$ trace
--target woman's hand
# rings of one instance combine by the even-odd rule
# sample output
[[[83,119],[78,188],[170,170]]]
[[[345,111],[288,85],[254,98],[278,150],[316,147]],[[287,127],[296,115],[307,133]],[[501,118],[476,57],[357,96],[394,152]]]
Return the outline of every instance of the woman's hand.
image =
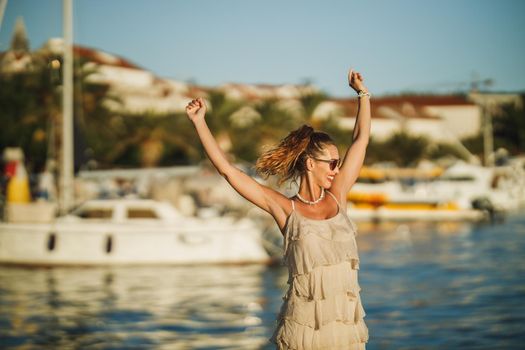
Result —
[[[360,90],[361,91],[368,92],[368,90],[363,83],[364,79],[360,73],[356,72],[352,69],[351,69],[348,74],[348,80],[349,86],[353,88],[358,94]]]
[[[193,99],[186,107],[186,112],[189,119],[194,123],[197,121],[204,119],[206,111],[207,110],[206,105],[203,99],[201,98],[196,98],[198,99]]]

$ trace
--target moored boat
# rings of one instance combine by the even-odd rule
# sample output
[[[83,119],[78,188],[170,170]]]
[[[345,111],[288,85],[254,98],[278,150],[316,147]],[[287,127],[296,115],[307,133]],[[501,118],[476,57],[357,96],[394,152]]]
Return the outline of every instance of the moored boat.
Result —
[[[10,222],[0,223],[0,263],[31,265],[140,265],[163,264],[220,264],[271,263],[272,259],[264,249],[261,240],[261,232],[251,220],[245,218],[238,220],[228,216],[194,217],[182,216],[171,204],[151,200],[129,199],[118,200],[94,200],[88,201],[67,215],[59,217],[51,222]]]

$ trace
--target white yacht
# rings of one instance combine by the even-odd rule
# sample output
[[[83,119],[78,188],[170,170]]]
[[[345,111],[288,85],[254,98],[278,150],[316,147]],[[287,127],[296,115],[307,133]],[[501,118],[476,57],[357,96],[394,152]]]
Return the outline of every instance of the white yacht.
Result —
[[[479,205],[483,205],[497,211],[506,212],[510,212],[518,210],[525,204],[525,173],[524,164],[518,162],[512,166],[486,167],[470,164],[460,161],[446,170],[443,175],[428,183],[421,183],[416,186],[416,191],[425,196],[431,197],[438,196],[442,196],[455,199],[461,207],[467,208]]]
[[[415,179],[407,184],[395,179],[380,178],[373,181],[356,183],[348,195],[348,200],[352,203],[349,207],[349,215],[355,220],[471,220],[475,221],[491,218],[497,215],[518,211],[525,206],[525,161],[519,160],[508,166],[491,167],[469,164],[459,161],[444,171],[440,176],[430,177],[426,179]]]
[[[171,264],[218,264],[271,263],[272,259],[263,247],[261,232],[253,221],[245,218],[237,219],[226,216],[192,217],[183,216],[169,203],[150,200],[132,199],[121,199],[117,200],[90,200],[65,216],[59,217],[48,223],[36,222],[26,222],[31,218],[25,217],[23,222],[10,222],[0,223],[0,263],[35,265],[101,265],[116,264],[120,265]]]

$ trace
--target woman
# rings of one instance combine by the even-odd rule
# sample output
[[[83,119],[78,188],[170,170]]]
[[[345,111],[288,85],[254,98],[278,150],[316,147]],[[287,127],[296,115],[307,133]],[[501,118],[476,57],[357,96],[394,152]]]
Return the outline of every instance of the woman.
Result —
[[[217,170],[239,194],[271,215],[275,220],[284,237],[284,261],[289,270],[289,287],[280,311],[274,333],[270,339],[280,349],[365,349],[365,344],[368,340],[368,330],[363,319],[365,315],[361,302],[357,274],[359,262],[355,237],[355,226],[346,215],[346,195],[356,180],[363,163],[370,132],[370,95],[364,85],[361,74],[350,69],[348,76],[349,86],[358,93],[358,111],[353,134],[353,143],[346,152],[344,159],[341,163],[338,150],[330,136],[304,125],[287,136],[274,148],[264,153],[256,163],[256,170],[263,175],[277,175],[282,183],[287,180],[300,178],[299,192],[290,199],[279,192],[259,183],[231,164],[218,146],[205,121],[206,106],[201,98],[193,100],[186,106],[186,111],[195,128],[209,158]]]

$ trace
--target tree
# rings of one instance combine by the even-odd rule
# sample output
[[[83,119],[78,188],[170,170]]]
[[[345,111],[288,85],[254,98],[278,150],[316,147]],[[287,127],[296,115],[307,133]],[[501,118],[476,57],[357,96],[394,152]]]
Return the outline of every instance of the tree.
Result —
[[[371,138],[367,150],[366,163],[369,164],[384,161],[392,161],[401,167],[414,166],[421,160],[426,158],[428,153],[429,140],[420,136],[413,136],[401,131],[394,134],[384,141],[377,141]]]
[[[21,147],[26,155],[28,169],[40,169],[44,166],[47,155],[47,142],[53,129],[52,124],[59,112],[59,106],[60,96],[52,79],[52,75],[43,57],[36,56],[33,60],[32,69],[11,73],[0,73],[0,104],[1,108],[0,117],[0,123],[8,127],[0,128],[0,149],[7,147]]]
[[[509,104],[502,106],[502,111],[500,115],[493,118],[493,128],[496,147],[503,147],[510,151],[511,154],[522,154],[525,150],[525,111],[523,108],[524,96],[520,96],[522,101],[521,106],[517,106],[514,104]]]

